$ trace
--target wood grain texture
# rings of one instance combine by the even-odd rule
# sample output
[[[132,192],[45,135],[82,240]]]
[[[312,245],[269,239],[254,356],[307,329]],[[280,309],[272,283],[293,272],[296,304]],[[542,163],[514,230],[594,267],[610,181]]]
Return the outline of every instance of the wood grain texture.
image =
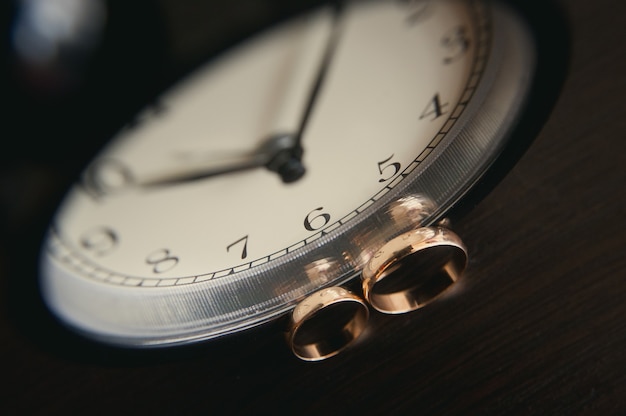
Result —
[[[23,157],[2,170],[3,233],[0,246],[2,313],[0,317],[0,346],[4,379],[9,384],[0,391],[0,413],[5,414],[278,414],[469,414],[606,415],[626,413],[626,204],[626,48],[626,3],[607,0],[562,0],[571,28],[571,55],[568,74],[555,107],[531,147],[491,192],[453,225],[456,232],[464,237],[472,258],[464,281],[451,295],[416,313],[391,317],[374,314],[367,337],[352,350],[322,363],[305,363],[293,358],[284,344],[279,328],[271,326],[242,335],[170,354],[109,351],[83,342],[62,331],[36,311],[36,303],[25,294],[34,286],[24,281],[35,267],[19,264],[35,257],[40,220],[34,207],[50,205],[63,175],[51,170],[48,163]]]

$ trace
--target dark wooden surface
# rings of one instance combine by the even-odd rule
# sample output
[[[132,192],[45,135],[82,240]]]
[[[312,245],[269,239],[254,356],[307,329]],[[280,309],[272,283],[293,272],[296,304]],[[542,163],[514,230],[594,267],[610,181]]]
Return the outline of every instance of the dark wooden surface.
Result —
[[[365,340],[349,352],[322,363],[304,363],[292,357],[275,327],[171,354],[119,352],[95,347],[60,331],[39,309],[32,293],[32,274],[42,210],[53,202],[53,191],[62,177],[42,155],[29,157],[23,145],[10,143],[20,132],[3,133],[5,167],[1,171],[2,232],[0,258],[1,281],[0,351],[3,385],[0,394],[0,413],[5,414],[239,414],[501,414],[598,415],[626,414],[626,104],[626,2],[605,0],[561,1],[571,28],[571,56],[568,74],[556,106],[535,141],[515,166],[488,195],[453,225],[469,246],[471,261],[464,283],[452,295],[416,313],[394,317],[375,315]],[[14,146],[16,159],[5,155]]]

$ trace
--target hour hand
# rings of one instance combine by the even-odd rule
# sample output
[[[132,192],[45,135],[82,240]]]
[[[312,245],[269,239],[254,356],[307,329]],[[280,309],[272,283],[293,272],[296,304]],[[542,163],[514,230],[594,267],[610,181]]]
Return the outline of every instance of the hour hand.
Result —
[[[135,179],[135,185],[143,187],[152,187],[179,184],[231,173],[264,167],[279,174],[284,183],[288,183],[296,181],[304,175],[305,169],[301,161],[303,151],[295,135],[284,134],[274,136],[264,142],[256,149],[226,158],[214,159],[208,159],[185,164],[148,177]]]

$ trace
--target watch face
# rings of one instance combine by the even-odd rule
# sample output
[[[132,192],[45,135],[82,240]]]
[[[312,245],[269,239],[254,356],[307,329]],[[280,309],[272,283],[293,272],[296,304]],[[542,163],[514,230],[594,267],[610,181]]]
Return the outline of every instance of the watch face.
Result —
[[[527,29],[506,9],[478,1],[402,2],[350,2],[340,9],[322,8],[297,17],[261,33],[223,53],[167,91],[123,128],[88,166],[79,182],[69,191],[52,224],[41,260],[42,291],[49,308],[74,329],[103,342],[129,346],[170,345],[202,340],[258,325],[290,311],[301,298],[323,287],[347,281],[357,275],[375,251],[398,232],[438,220],[476,181],[502,148],[524,101],[534,63]],[[287,182],[272,164],[282,152],[296,149],[305,175]],[[424,215],[410,216],[413,205],[429,206]]]

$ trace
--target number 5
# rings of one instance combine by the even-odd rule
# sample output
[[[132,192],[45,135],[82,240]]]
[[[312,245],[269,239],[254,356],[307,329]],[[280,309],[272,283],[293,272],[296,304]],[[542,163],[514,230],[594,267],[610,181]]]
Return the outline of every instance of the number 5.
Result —
[[[387,164],[394,157],[394,153],[390,157],[378,163],[378,168],[380,175],[384,176],[386,171],[390,172],[389,167],[394,171],[386,177],[379,179],[379,182],[382,183],[387,181],[391,179],[399,172],[401,168],[401,164],[399,162],[395,162]]]

